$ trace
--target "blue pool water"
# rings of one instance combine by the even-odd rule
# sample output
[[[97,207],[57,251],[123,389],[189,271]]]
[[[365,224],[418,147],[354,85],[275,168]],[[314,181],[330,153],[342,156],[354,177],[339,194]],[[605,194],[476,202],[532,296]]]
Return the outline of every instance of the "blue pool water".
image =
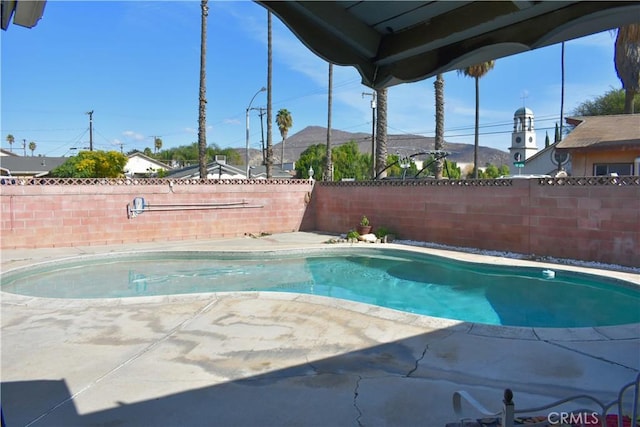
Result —
[[[113,298],[211,292],[242,291],[273,291],[320,295],[361,302],[424,315],[495,325],[542,327],[578,327],[616,325],[640,322],[640,288],[632,284],[602,277],[556,270],[554,279],[546,278],[542,268],[510,267],[471,263],[395,249],[343,249],[299,253],[239,253],[193,252],[148,253],[61,262],[4,274],[1,291],[31,296],[55,298]]]

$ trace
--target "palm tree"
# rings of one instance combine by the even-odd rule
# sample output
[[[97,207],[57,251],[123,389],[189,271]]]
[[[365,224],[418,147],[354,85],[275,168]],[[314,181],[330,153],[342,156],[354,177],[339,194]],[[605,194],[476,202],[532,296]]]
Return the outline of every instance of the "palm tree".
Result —
[[[475,123],[474,146],[474,178],[478,179],[478,161],[479,139],[479,79],[488,73],[495,66],[495,61],[491,60],[483,63],[468,67],[457,72],[469,77],[473,77],[475,80]]]
[[[636,94],[640,93],[640,22],[619,27],[615,43],[615,52],[614,59],[616,72],[625,90],[625,114],[634,114],[634,105],[633,101]]]
[[[374,172],[374,179],[379,173],[381,178],[386,176],[386,172],[381,172],[386,168],[387,148],[387,96],[388,92],[387,88],[382,88],[377,90],[377,109],[376,132],[376,152],[375,154],[376,158],[375,163],[376,169]]]
[[[6,138],[6,139],[9,144],[10,150],[12,153],[12,146],[15,141],[15,137],[11,134],[8,134]]]
[[[273,174],[272,170],[273,168],[273,154],[272,131],[272,20],[271,11],[267,10],[268,24],[268,55],[267,78],[267,138],[266,161],[266,171],[267,179],[271,179]]]
[[[332,106],[333,75],[333,64],[329,62],[328,79],[328,105],[327,128],[326,158],[325,166],[324,181],[333,181],[333,167],[332,158],[331,135]]]
[[[563,118],[564,105],[565,83],[565,42],[562,42],[561,51],[561,93],[560,116],[560,132],[559,134],[561,139],[564,116]]]
[[[293,120],[290,112],[286,109],[280,109],[277,114],[276,119],[276,123],[282,137],[282,146],[281,165],[282,169],[284,165],[284,157],[285,141],[288,134],[289,129],[293,126]]]
[[[31,151],[31,156],[33,157],[35,149],[36,149],[37,145],[34,141],[31,141],[28,146],[29,146],[29,150]]]
[[[199,110],[198,147],[199,171],[200,179],[206,179],[207,175],[206,142],[206,60],[206,36],[207,30],[208,0],[201,0],[201,38],[200,61],[200,75],[199,98]]]
[[[154,148],[156,153],[161,150],[163,143],[161,139],[161,138],[156,137],[154,140]]]
[[[444,144],[444,82],[443,75],[439,72],[434,83],[435,95],[436,127],[435,125],[435,141],[434,148],[437,152],[443,150]],[[443,159],[439,157],[436,163],[436,170],[435,175],[436,179],[442,179],[443,171]]]

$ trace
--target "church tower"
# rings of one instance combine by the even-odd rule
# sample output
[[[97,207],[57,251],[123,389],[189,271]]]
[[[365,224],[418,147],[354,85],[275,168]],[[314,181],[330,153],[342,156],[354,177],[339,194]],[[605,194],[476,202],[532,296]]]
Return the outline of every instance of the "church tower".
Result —
[[[532,111],[524,106],[514,112],[514,126],[512,134],[512,143],[510,149],[511,157],[513,162],[524,162],[539,151],[536,142],[536,137],[534,125],[534,116]]]

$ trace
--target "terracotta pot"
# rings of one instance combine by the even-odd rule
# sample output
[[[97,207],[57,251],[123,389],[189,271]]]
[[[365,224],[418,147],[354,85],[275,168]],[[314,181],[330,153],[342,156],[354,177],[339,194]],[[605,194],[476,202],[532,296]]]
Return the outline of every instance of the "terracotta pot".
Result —
[[[358,225],[357,230],[357,232],[361,235],[369,234],[371,232],[372,226],[368,225],[369,226]]]

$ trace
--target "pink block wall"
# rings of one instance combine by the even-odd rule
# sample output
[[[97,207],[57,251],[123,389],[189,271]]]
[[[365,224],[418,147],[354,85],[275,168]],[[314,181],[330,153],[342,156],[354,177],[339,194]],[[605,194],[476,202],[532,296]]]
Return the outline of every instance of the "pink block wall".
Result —
[[[363,185],[359,183],[323,184],[316,185],[312,203],[315,219],[315,228],[319,231],[343,233],[356,227],[362,215],[366,215],[375,229],[380,226],[388,227],[401,239],[432,242],[448,245],[590,261],[640,267],[640,186],[587,186],[538,185],[537,180],[513,180],[512,186],[467,186],[406,184],[385,182]]]
[[[154,185],[6,185],[1,187],[1,248],[28,248],[91,245],[240,236],[249,233],[276,233],[298,231],[305,221],[312,225],[313,220],[305,216],[312,185],[307,181],[264,181],[256,183],[181,185],[158,184]],[[127,207],[135,197],[143,197],[151,206],[193,204],[246,202],[251,207],[224,209],[206,209],[145,212],[133,218],[128,218]]]
[[[144,185],[0,185],[1,229],[1,248],[25,248],[108,244],[240,236],[249,233],[276,233],[298,231],[319,231],[340,234],[356,227],[362,215],[367,215],[375,229],[383,225],[394,231],[399,238],[457,246],[590,261],[640,267],[640,185],[539,185],[537,180],[513,180],[513,184],[504,186],[432,185],[383,181],[370,183],[316,183],[314,187],[307,181],[273,181],[175,185],[171,189],[167,182]],[[126,207],[137,197],[142,197],[151,205],[215,203],[246,201],[252,208],[150,211],[129,220]]]

